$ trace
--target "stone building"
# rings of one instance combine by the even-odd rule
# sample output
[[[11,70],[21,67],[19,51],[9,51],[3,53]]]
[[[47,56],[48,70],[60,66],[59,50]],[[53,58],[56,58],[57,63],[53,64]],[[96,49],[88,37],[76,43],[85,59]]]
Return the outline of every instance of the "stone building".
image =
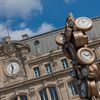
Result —
[[[74,69],[72,69],[71,61],[65,57],[62,51],[61,47],[60,47],[55,43],[55,39],[57,35],[61,33],[64,29],[65,28],[61,28],[56,30],[32,37],[24,36],[24,39],[20,41],[11,41],[9,36],[5,38],[1,41],[0,48],[0,100],[80,100],[78,95],[78,91],[76,87],[76,81],[70,76],[70,72]],[[89,32],[88,30],[87,34],[89,38],[89,47],[93,48],[96,56],[96,62],[99,67],[100,65],[100,17],[92,18],[93,22],[93,27]]]

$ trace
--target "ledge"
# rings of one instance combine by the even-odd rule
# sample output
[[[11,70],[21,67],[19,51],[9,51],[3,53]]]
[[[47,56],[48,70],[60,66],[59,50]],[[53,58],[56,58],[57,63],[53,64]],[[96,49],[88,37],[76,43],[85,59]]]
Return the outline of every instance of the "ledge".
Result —
[[[26,85],[33,83],[31,84],[41,81],[52,78],[53,77],[64,74],[66,74],[66,77],[68,73],[73,70],[71,66],[70,68],[66,68],[68,69],[58,71],[51,74],[38,77],[27,80],[21,81],[21,82],[9,85],[7,85],[3,87],[0,88],[0,93],[11,90],[12,89],[16,88]]]

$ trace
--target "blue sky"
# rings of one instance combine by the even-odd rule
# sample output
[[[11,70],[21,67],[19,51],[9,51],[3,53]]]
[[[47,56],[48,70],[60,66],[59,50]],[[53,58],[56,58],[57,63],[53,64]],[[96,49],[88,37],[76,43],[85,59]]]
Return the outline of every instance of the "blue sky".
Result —
[[[56,29],[57,29],[64,26],[65,21],[67,16],[69,12],[72,12],[74,14],[75,18],[82,16],[86,16],[92,18],[98,16],[100,16],[100,0],[0,0],[0,38],[7,36],[9,31],[9,33],[12,38],[13,39],[18,40],[23,38],[20,37],[24,34],[28,34],[30,36],[38,35],[39,34]],[[7,31],[8,28],[8,33]]]

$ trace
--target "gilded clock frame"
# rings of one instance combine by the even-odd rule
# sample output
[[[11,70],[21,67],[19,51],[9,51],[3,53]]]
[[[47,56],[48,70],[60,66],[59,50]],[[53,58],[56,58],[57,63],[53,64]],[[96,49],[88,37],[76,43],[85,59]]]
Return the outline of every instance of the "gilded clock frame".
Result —
[[[77,51],[77,59],[78,63],[82,64],[83,65],[88,65],[92,64],[95,60],[95,55],[93,51],[89,48],[85,47],[81,48]],[[87,61],[84,61],[81,56],[82,51],[83,51],[86,50],[90,52],[92,56],[91,60]]]
[[[79,30],[87,31],[91,29],[93,25],[92,20],[90,18],[86,17],[80,17],[76,19],[75,22],[75,27]],[[89,27],[85,26],[85,28],[83,28],[78,26],[79,20],[82,18],[86,18],[92,23],[88,23],[91,25]]]

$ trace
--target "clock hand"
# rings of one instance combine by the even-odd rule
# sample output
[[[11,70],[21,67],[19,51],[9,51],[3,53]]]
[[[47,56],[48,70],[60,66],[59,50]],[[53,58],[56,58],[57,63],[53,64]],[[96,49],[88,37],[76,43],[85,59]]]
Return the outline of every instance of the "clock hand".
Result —
[[[12,73],[13,75],[13,72],[14,68],[12,64],[11,63]]]

